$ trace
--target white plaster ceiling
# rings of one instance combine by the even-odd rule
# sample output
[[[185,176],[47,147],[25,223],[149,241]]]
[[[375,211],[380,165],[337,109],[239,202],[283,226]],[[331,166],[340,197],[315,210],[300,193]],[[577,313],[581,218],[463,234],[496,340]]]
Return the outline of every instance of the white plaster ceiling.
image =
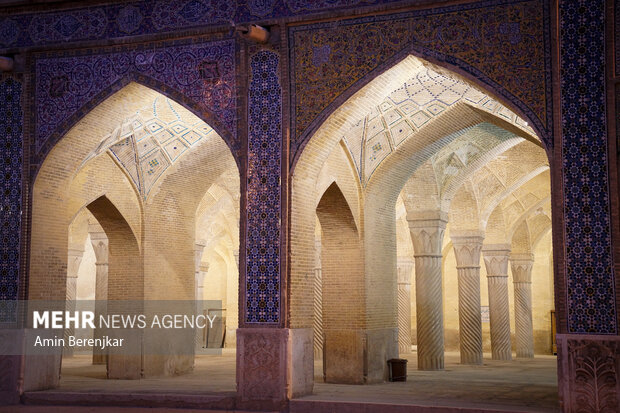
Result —
[[[491,114],[514,125],[529,136],[535,137],[535,134],[525,121],[494,99],[467,82],[441,74],[427,66],[420,65],[412,77],[394,91],[377,106],[373,106],[365,116],[356,120],[350,121],[350,127],[342,138],[350,153],[356,170],[361,182],[365,184],[379,165],[401,144],[423,130],[426,125],[439,118],[452,107],[459,103],[466,104]],[[458,152],[457,157],[467,156],[470,149],[476,152],[478,143],[474,142],[471,147],[455,148]]]
[[[109,134],[103,138],[100,144],[86,159],[84,163],[95,157],[105,153],[109,154],[126,173],[141,196],[146,200],[154,185],[165,172],[193,147],[204,141],[208,137],[217,135],[211,127],[177,103],[164,97],[157,97],[154,101],[150,102],[142,109],[130,114]]]

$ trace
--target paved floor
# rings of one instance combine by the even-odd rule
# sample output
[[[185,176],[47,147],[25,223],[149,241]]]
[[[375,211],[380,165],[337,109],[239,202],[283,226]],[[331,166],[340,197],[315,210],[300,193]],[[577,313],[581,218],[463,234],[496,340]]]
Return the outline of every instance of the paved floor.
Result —
[[[546,412],[559,411],[557,389],[556,356],[538,356],[531,360],[496,361],[490,360],[490,354],[486,355],[483,366],[467,366],[459,364],[459,353],[446,353],[444,371],[429,372],[417,370],[417,361],[415,353],[400,356],[409,360],[407,381],[362,386],[356,385],[339,385],[322,383],[322,377],[316,374],[323,371],[320,363],[315,363],[315,386],[313,395],[304,397],[299,400],[384,403],[406,405],[482,408],[519,411]]]
[[[149,378],[138,380],[106,380],[106,365],[91,365],[91,356],[77,356],[63,359],[60,387],[48,392],[59,392],[70,391],[74,392],[105,393],[113,392],[126,393],[186,393],[195,394],[236,392],[235,365],[235,354],[233,350],[224,349],[222,355],[197,356],[194,371],[188,374],[172,377]]]
[[[509,362],[492,361],[488,356],[482,366],[460,366],[458,353],[447,353],[446,358],[446,370],[437,372],[427,372],[417,371],[415,354],[402,356],[409,359],[407,382],[399,382],[370,385],[339,385],[322,383],[322,361],[315,362],[315,381],[314,394],[295,400],[291,405],[291,411],[320,411],[310,407],[321,401],[335,407],[339,403],[364,403],[393,404],[407,406],[436,406],[481,409],[496,409],[509,411],[548,412],[559,411],[557,393],[556,358],[552,356],[538,356],[532,360],[516,360]],[[234,351],[225,351],[221,356],[203,356],[197,359],[194,373],[176,377],[154,378],[139,380],[105,380],[105,366],[91,366],[89,357],[78,356],[63,361],[61,384],[57,389],[30,393],[30,403],[38,403],[53,399],[57,405],[67,394],[69,399],[93,400],[108,400],[111,394],[119,395],[118,401],[128,399],[129,405],[124,402],[119,405],[130,406],[132,398],[162,397],[168,400],[176,399],[180,404],[168,404],[169,407],[182,406],[183,401],[195,399],[194,408],[209,399],[213,408],[224,408],[230,404],[236,389]],[[24,412],[105,412],[110,410],[82,407],[75,410],[24,410]],[[339,411],[343,408],[331,407],[329,411]],[[128,410],[128,413],[137,413],[141,410]],[[0,408],[0,412],[21,410],[4,410]]]

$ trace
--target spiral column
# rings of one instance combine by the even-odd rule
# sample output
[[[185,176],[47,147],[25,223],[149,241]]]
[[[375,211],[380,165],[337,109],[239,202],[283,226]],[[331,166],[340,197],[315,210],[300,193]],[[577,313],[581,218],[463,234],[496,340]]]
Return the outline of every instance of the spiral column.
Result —
[[[508,263],[510,255],[510,245],[504,244],[497,244],[483,246],[483,256],[487,273],[489,302],[490,324],[492,355],[492,360],[512,360],[509,300],[508,287]]]
[[[108,285],[108,258],[109,254],[108,245],[108,239],[104,231],[98,223],[89,223],[89,233],[92,246],[94,250],[96,262],[95,297],[95,314],[97,320],[100,316],[107,313]],[[106,364],[107,357],[106,352],[97,347],[93,347],[93,356],[92,363],[97,365],[102,364]],[[104,335],[104,329],[94,329],[93,334],[94,338],[102,338]]]
[[[480,288],[480,255],[484,238],[481,234],[457,236],[451,236],[456,259],[458,279],[459,315],[459,335],[461,364],[482,365],[482,334]]]
[[[419,219],[407,217],[414,249],[414,256],[416,279],[416,305],[418,370],[442,370],[444,366],[444,337],[443,314],[442,277],[441,267],[442,257],[441,249],[447,221],[447,217],[442,213],[430,218]]]
[[[532,254],[512,254],[510,258],[514,289],[515,323],[516,352],[518,358],[534,358],[534,353],[533,327],[532,318],[532,306],[531,275],[534,258]]]
[[[315,239],[315,257],[313,293],[314,293],[313,306],[313,323],[314,345],[314,353],[315,359],[323,359],[323,347],[324,339],[322,315],[322,278],[321,255],[321,239]]]
[[[397,261],[398,287],[398,339],[399,353],[407,353],[411,352],[411,275],[413,270],[414,262],[410,257],[399,257]]]
[[[66,311],[73,313],[76,309],[77,282],[78,272],[83,256],[84,251],[80,249],[69,249],[68,252],[67,278],[66,291]],[[73,357],[73,347],[68,345],[69,339],[68,341],[69,336],[75,335],[75,328],[72,325],[64,330],[64,338],[65,346],[63,350],[63,355],[69,357]]]

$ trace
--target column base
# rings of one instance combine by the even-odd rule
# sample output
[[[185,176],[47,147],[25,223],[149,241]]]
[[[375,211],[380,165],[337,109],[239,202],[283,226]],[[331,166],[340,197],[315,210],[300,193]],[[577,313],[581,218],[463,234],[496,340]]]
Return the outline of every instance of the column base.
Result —
[[[240,407],[244,409],[262,408],[279,409],[291,398],[311,394],[313,387],[314,370],[313,357],[313,329],[250,328],[239,328],[237,332],[237,393]]]
[[[561,411],[567,413],[589,411],[616,411],[620,405],[620,336],[557,334],[558,364],[558,383]]]

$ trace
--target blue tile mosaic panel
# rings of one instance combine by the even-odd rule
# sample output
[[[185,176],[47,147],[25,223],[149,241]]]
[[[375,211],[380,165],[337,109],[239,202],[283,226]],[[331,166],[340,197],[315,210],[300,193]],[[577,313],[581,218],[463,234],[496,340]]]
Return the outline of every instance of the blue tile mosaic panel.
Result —
[[[21,104],[22,90],[22,83],[11,77],[0,76],[0,212],[0,323],[15,322],[15,305],[18,298],[20,237],[22,202],[22,153],[23,119]]]
[[[247,195],[246,276],[246,300],[245,323],[278,323],[280,319],[280,258],[279,254],[280,242],[281,196],[280,173],[281,169],[282,109],[281,87],[279,77],[279,55],[269,50],[261,50],[251,56],[250,65],[248,141]]]
[[[126,37],[139,35],[163,33],[172,31],[203,27],[207,25],[228,25],[232,22],[247,22],[259,19],[297,16],[338,9],[397,2],[402,0],[212,0],[162,0],[158,1],[145,0],[116,4],[86,7],[57,12],[42,12],[0,16],[0,48],[29,46]]]
[[[128,48],[122,51],[106,49],[91,50],[85,54],[38,56],[35,63],[36,77],[35,97],[36,115],[34,121],[36,126],[35,148],[38,153],[45,145],[46,153],[66,130],[85,113],[85,104],[99,104],[115,87],[120,88],[123,81],[140,79],[141,83],[157,83],[160,89],[169,88],[184,99],[180,103],[188,106],[210,123],[209,114],[216,120],[211,126],[235,149],[238,145],[236,137],[235,45],[233,39],[180,45],[159,44]],[[228,133],[224,134],[218,126],[226,128]]]
[[[604,2],[564,0],[559,2],[561,32],[560,37],[561,92],[562,141],[565,238],[565,267],[567,282],[567,304],[569,333],[617,334],[617,326],[612,255],[607,143],[605,89],[605,15]]]

